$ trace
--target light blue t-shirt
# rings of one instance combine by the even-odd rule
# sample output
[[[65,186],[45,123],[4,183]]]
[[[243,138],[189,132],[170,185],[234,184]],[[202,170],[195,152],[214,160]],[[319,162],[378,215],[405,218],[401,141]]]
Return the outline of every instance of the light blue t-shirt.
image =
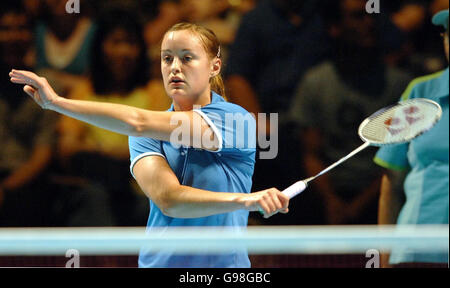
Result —
[[[374,160],[378,164],[388,169],[401,170],[409,170],[404,183],[404,190],[406,197],[406,201],[401,210],[396,224],[449,224],[449,69],[413,80],[403,95],[402,100],[417,98],[427,98],[435,101],[441,105],[443,111],[442,118],[433,128],[409,143],[383,147],[378,150]],[[421,254],[403,249],[397,249],[391,252],[390,264],[414,262],[425,262],[448,263],[448,252],[437,254]]]
[[[200,189],[218,192],[241,193],[250,193],[252,184],[252,177],[254,169],[256,148],[256,122],[249,112],[239,106],[225,101],[221,96],[213,92],[211,103],[194,111],[202,116],[212,129],[219,139],[220,147],[217,151],[212,152],[191,147],[177,147],[169,142],[143,137],[129,137],[129,145],[131,160],[131,174],[135,164],[141,159],[148,156],[154,156],[163,157],[176,175],[181,184]],[[140,252],[139,259],[139,267],[250,267],[247,250],[237,249],[232,253],[216,255],[175,255],[167,250],[156,253],[151,253],[143,247]],[[224,226],[237,232],[246,230],[248,218],[248,211],[242,210],[205,217],[184,219],[165,216],[154,202],[150,200],[150,214],[148,219],[146,233],[152,233],[152,228],[186,226]],[[173,111],[173,106],[167,111]]]

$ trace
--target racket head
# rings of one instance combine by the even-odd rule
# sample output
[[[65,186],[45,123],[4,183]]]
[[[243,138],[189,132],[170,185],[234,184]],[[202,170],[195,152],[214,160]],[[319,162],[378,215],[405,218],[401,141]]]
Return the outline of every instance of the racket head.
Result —
[[[364,120],[359,126],[358,133],[362,140],[369,143],[374,146],[380,146],[398,144],[408,142],[421,135],[433,127],[440,119],[442,115],[442,109],[438,103],[429,99],[419,98],[402,101],[379,110]]]

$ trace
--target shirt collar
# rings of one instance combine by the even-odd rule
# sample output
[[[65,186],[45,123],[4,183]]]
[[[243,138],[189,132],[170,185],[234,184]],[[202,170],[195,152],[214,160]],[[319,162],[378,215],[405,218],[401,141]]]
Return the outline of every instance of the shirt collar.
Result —
[[[211,91],[212,96],[211,99],[211,103],[206,105],[206,106],[212,104],[220,102],[225,102],[225,99],[221,96],[215,92],[213,91]],[[169,107],[168,111],[174,111],[174,106],[172,102],[170,109]]]

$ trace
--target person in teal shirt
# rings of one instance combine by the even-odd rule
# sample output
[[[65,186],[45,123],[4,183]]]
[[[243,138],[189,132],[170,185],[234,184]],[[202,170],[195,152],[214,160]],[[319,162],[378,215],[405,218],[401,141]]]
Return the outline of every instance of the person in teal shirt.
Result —
[[[382,181],[381,188],[378,220],[379,224],[417,225],[424,224],[449,224],[449,71],[448,66],[445,70],[413,80],[401,97],[401,100],[417,98],[425,98],[430,99],[440,104],[443,112],[440,121],[429,131],[409,143],[383,147],[379,149],[374,159],[375,163],[387,169]],[[419,253],[401,248],[391,250],[388,264],[387,254],[382,256],[382,267],[448,267],[448,250],[441,253]],[[449,58],[448,27],[449,10],[442,10],[431,19],[434,25],[442,26],[447,30],[443,34],[447,62]]]

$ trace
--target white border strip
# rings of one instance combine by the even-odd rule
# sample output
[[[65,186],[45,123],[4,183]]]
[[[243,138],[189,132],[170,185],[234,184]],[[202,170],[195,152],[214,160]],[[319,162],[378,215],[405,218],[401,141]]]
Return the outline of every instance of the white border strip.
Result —
[[[130,165],[130,171],[132,176],[136,179],[136,178],[133,172],[133,168],[137,161],[145,157],[150,156],[160,156],[166,159],[164,155],[160,153],[154,152],[147,152],[143,153],[134,158]]]
[[[221,132],[218,130],[216,126],[210,118],[202,111],[198,109],[194,109],[193,111],[199,114],[207,123],[211,128],[218,139],[218,146],[219,144],[218,150],[206,150],[215,153],[217,153],[221,151],[222,149],[222,141],[223,141]]]

